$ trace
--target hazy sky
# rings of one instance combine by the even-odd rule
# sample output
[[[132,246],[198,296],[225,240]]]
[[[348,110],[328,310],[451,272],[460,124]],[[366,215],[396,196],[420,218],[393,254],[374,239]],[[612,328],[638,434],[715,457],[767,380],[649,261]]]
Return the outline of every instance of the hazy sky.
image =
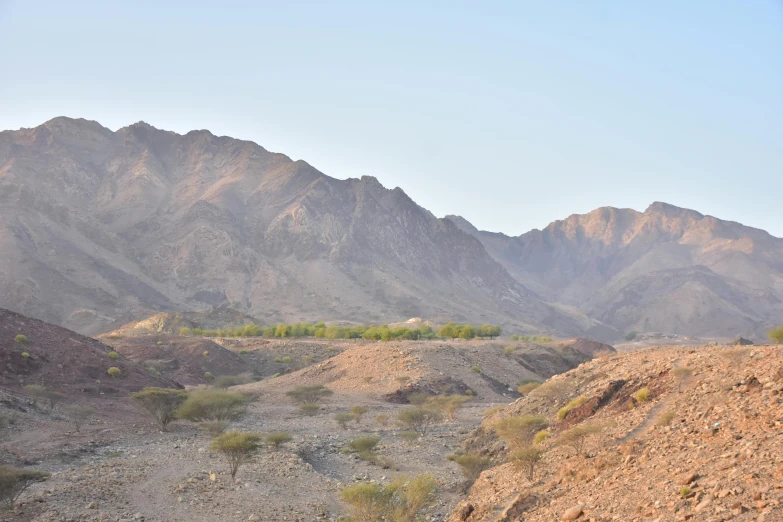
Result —
[[[644,209],[652,201],[661,200],[783,234],[783,2],[776,0],[424,2],[385,2],[77,1],[0,0],[0,130],[35,126],[57,115],[89,118],[115,129],[140,120],[177,132],[206,128],[216,133],[256,141],[264,147],[306,161],[334,178],[374,175],[387,187],[399,186],[435,215],[461,214],[480,228],[517,234],[570,215],[607,205]]]

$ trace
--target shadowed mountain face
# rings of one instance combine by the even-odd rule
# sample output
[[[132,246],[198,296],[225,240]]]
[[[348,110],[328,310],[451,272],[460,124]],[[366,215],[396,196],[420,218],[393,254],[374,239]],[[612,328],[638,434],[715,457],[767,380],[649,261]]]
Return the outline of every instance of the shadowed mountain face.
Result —
[[[412,201],[401,189],[387,190],[374,178],[339,180],[324,175],[306,163],[272,153],[255,144],[196,130],[183,136],[139,123],[113,132],[92,121],[57,118],[36,128],[0,132],[0,305],[92,335],[157,311],[197,310],[226,304],[265,322],[326,319],[386,322],[419,315],[431,319],[499,323],[513,329],[547,329],[570,334],[592,333],[598,337],[612,337],[616,333],[572,308],[546,304],[488,254],[481,242],[446,219],[439,219]]]
[[[573,215],[565,220],[553,222],[543,230],[534,230],[518,237],[480,231],[460,217],[448,216],[455,224],[481,241],[491,256],[503,265],[515,279],[546,299],[578,307],[588,315],[621,331],[651,331],[696,335],[731,336],[742,334],[763,336],[766,328],[783,320],[783,241],[763,231],[661,203],[654,203],[643,213],[629,209],[601,208],[585,215]]]

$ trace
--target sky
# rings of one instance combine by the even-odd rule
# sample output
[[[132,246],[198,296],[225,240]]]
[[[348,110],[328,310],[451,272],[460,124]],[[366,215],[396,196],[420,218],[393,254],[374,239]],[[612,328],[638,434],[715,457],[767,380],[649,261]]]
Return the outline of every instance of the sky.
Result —
[[[481,229],[516,235],[558,219],[607,205],[644,210],[652,201],[663,201],[764,229],[783,238],[783,0],[593,1],[449,1],[339,2],[325,1],[79,1],[0,0],[0,130],[33,127],[59,115],[92,119],[114,130],[138,121],[182,133],[196,128],[256,142],[268,149],[302,159],[336,179],[373,175],[389,188],[397,186],[436,215],[459,214]]]

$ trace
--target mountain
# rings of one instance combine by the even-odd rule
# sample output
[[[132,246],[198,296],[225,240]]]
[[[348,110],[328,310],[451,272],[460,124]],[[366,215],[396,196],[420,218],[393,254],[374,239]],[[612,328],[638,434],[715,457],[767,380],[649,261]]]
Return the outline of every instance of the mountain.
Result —
[[[159,312],[199,311],[228,305],[263,322],[333,319],[383,323],[418,316],[444,322],[449,320],[497,323],[513,330],[546,331],[611,337],[617,333],[574,308],[544,302],[489,255],[480,241],[447,219],[439,219],[410,199],[400,188],[386,189],[374,177],[340,180],[325,175],[309,165],[266,150],[251,142],[216,136],[204,130],[178,135],[140,122],[114,132],[93,121],[58,117],[36,128],[0,132],[0,305],[87,334],[97,334]]]
[[[534,230],[516,237],[480,231],[459,216],[446,216],[459,228],[479,239],[489,254],[507,269],[515,279],[545,299],[577,307],[589,316],[622,332],[643,331],[711,336],[763,335],[766,328],[783,320],[783,240],[763,231],[664,203],[654,203],[643,212],[607,207],[552,223],[542,230]]]

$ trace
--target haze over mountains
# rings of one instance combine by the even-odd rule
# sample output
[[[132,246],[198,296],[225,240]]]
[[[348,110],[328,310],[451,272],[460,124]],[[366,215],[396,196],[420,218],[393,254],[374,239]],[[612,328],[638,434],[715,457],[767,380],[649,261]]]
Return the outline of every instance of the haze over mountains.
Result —
[[[783,316],[783,241],[764,232],[664,204],[654,204],[643,213],[607,207],[514,237],[480,231],[457,216],[440,219],[415,203],[400,189],[387,190],[374,177],[340,180],[326,176],[308,164],[266,150],[253,143],[196,131],[181,135],[138,123],[114,132],[90,121],[58,117],[36,128],[0,132],[0,306],[93,335],[158,311],[182,311],[229,305],[266,323],[301,320],[349,320],[382,323],[418,316],[430,319],[497,323],[516,331],[585,335],[612,341],[631,330],[703,335],[757,335]]]

